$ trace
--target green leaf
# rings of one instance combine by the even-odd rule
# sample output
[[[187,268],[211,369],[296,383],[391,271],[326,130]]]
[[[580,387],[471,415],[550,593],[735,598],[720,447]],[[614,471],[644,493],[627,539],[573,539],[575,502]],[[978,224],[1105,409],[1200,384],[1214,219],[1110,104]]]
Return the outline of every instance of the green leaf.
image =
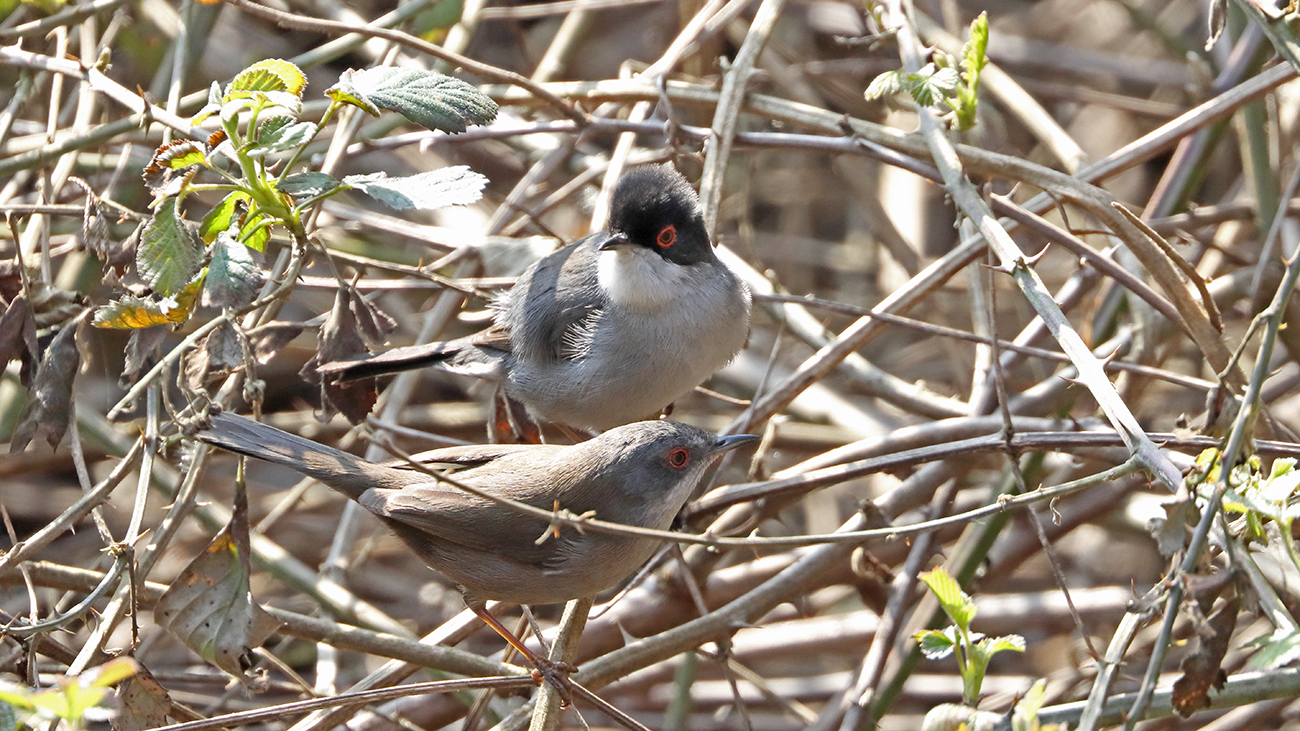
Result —
[[[481,199],[481,191],[488,181],[485,177],[471,170],[466,166],[454,166],[401,178],[389,178],[383,171],[367,175],[352,175],[344,178],[343,183],[359,190],[396,209],[412,209],[429,210],[451,205],[466,205]]]
[[[932,660],[941,659],[950,655],[958,644],[954,626],[950,626],[942,630],[928,630],[919,632],[914,635],[914,639],[918,642],[920,650],[925,657]]]
[[[222,102],[222,94],[220,84],[214,80],[210,87],[207,103],[196,114],[192,116],[190,122],[192,127],[200,124],[213,114],[221,110]]]
[[[487,124],[495,118],[499,107],[493,100],[468,83],[436,72],[410,68],[378,67],[359,71],[350,70],[343,73],[338,83],[326,92],[334,101],[356,105],[377,117],[379,108],[398,112],[411,121],[428,129],[456,133],[465,131],[467,126]]]
[[[930,63],[914,74],[907,74],[903,79],[903,85],[918,106],[928,107],[955,94],[959,80],[959,76],[956,70],[951,68],[937,69],[935,63]]]
[[[97,668],[97,672],[88,684],[94,687],[110,687],[132,676],[139,671],[140,667],[134,659],[125,656],[112,659]]]
[[[29,688],[5,681],[0,681],[0,703],[12,708],[31,709],[33,706],[31,700],[32,691]]]
[[[292,63],[279,59],[267,59],[253,64],[238,74],[227,87],[226,100],[236,98],[232,94],[240,92],[284,92],[299,98],[306,84],[306,78],[300,69]]]
[[[973,21],[970,27],[970,39],[963,45],[961,56],[962,79],[968,88],[977,88],[980,71],[987,65],[986,55],[989,37],[989,29],[987,12],[983,12]]]
[[[190,225],[177,216],[175,198],[168,198],[161,203],[155,211],[152,219],[146,226],[137,247],[135,261],[138,274],[154,291],[164,296],[174,295],[184,289],[199,269],[202,261],[203,253],[199,238]]]
[[[285,178],[276,185],[276,189],[295,198],[306,198],[316,196],[339,187],[340,183],[337,179],[325,173],[312,171],[290,175]]]
[[[1260,487],[1259,493],[1261,497],[1272,502],[1284,503],[1296,494],[1297,488],[1300,488],[1300,472],[1290,471],[1275,475]]]
[[[964,631],[968,629],[976,612],[974,603],[971,599],[961,588],[958,582],[949,575],[941,565],[928,572],[921,574],[919,578],[927,585],[934,594],[944,610],[955,623]]]
[[[219,233],[226,231],[235,221],[238,217],[241,203],[251,200],[247,193],[237,191],[229,194],[205,216],[201,223],[199,231],[202,241],[206,244],[211,243]]]
[[[869,101],[897,93],[903,89],[901,74],[898,70],[884,72],[878,76],[869,84],[863,96]]]
[[[954,111],[953,119],[955,128],[960,132],[973,128],[976,122],[977,105],[980,73],[987,63],[986,53],[989,35],[987,13],[981,13],[970,25],[970,38],[962,48],[961,75],[961,85],[957,92],[956,102],[951,104]]]
[[[1046,681],[1040,677],[1031,687],[1015,706],[1012,713],[1012,731],[1037,731],[1040,727],[1038,719],[1038,713],[1045,703],[1046,697]]]
[[[87,687],[72,679],[62,689],[62,712],[60,717],[70,721],[75,725],[80,725],[80,721],[84,718],[86,711],[100,705],[108,695],[108,689],[104,687]]]
[[[1003,651],[1010,651],[1023,652],[1025,649],[1025,641],[1023,637],[1019,635],[1007,635],[996,637],[983,639],[976,643],[989,657]]]
[[[1277,630],[1268,640],[1260,650],[1250,660],[1247,665],[1251,669],[1269,670],[1287,666],[1300,657],[1300,632],[1290,632],[1286,630]]]
[[[315,135],[316,125],[309,122],[296,123],[296,119],[292,117],[278,116],[270,119],[259,126],[256,140],[245,152],[251,157],[263,157],[271,153],[284,151],[296,148],[310,141]]]
[[[254,203],[247,213],[241,226],[239,240],[247,247],[259,252],[264,252],[266,244],[270,237],[270,227],[262,224],[267,219]]]
[[[249,247],[236,240],[230,231],[219,233],[212,245],[212,258],[209,266],[201,301],[204,307],[229,308],[241,306],[252,301],[265,279],[263,271]]]

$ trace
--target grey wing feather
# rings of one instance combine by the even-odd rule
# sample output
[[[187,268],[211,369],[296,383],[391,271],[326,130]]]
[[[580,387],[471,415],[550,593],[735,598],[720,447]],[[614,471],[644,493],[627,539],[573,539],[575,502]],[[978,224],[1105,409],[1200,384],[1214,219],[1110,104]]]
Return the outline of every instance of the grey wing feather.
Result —
[[[454,487],[428,485],[392,490],[370,490],[358,501],[370,512],[413,528],[434,538],[477,551],[498,555],[518,562],[548,568],[560,561],[565,553],[553,538],[539,545],[536,541],[546,530],[546,521],[506,509]]]
[[[498,324],[509,332],[513,351],[516,357],[539,362],[558,360],[574,354],[572,348],[566,347],[566,340],[582,339],[582,335],[570,335],[575,327],[580,329],[606,306],[606,298],[598,283],[596,259],[599,254],[597,247],[600,235],[589,236],[542,259],[522,275],[502,301],[498,313]]]
[[[552,445],[514,444],[475,444],[434,449],[412,455],[411,460],[429,469],[466,469],[487,464],[505,456],[521,452],[533,451],[534,455],[539,455],[562,450],[562,446]],[[414,469],[407,460],[389,460],[383,465],[400,469]]]

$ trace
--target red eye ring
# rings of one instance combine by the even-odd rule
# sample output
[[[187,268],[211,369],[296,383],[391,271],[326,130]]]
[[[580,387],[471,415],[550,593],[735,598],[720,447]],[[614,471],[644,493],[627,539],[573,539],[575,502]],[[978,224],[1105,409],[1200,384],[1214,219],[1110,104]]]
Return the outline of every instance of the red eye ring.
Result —
[[[671,224],[662,228],[656,239],[656,244],[661,248],[669,248],[675,244],[676,238],[676,233],[675,226]]]
[[[675,469],[683,469],[690,463],[690,452],[684,447],[678,447],[671,448],[666,454],[665,459],[668,465]]]

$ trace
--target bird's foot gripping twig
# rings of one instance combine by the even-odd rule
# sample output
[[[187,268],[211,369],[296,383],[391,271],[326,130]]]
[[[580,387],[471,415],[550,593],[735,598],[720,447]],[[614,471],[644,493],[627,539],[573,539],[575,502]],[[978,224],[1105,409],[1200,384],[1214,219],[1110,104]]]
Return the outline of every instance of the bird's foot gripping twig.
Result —
[[[566,662],[551,660],[538,655],[528,648],[508,629],[493,616],[482,603],[470,601],[468,606],[473,612],[504,639],[534,667],[531,676],[537,683],[548,682],[555,688],[561,699],[561,707],[566,708],[572,704],[572,682],[568,676],[578,670],[575,666]]]

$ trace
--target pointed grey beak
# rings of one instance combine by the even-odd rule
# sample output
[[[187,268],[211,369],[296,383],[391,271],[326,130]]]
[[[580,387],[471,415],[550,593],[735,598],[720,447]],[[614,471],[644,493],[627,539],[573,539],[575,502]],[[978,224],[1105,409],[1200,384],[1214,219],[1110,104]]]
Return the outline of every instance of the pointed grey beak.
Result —
[[[759,440],[760,436],[748,434],[739,434],[719,437],[715,442],[712,452],[714,454],[722,453]]]
[[[598,250],[605,251],[623,246],[627,246],[631,244],[630,240],[622,233],[611,232],[608,238],[598,246]]]

